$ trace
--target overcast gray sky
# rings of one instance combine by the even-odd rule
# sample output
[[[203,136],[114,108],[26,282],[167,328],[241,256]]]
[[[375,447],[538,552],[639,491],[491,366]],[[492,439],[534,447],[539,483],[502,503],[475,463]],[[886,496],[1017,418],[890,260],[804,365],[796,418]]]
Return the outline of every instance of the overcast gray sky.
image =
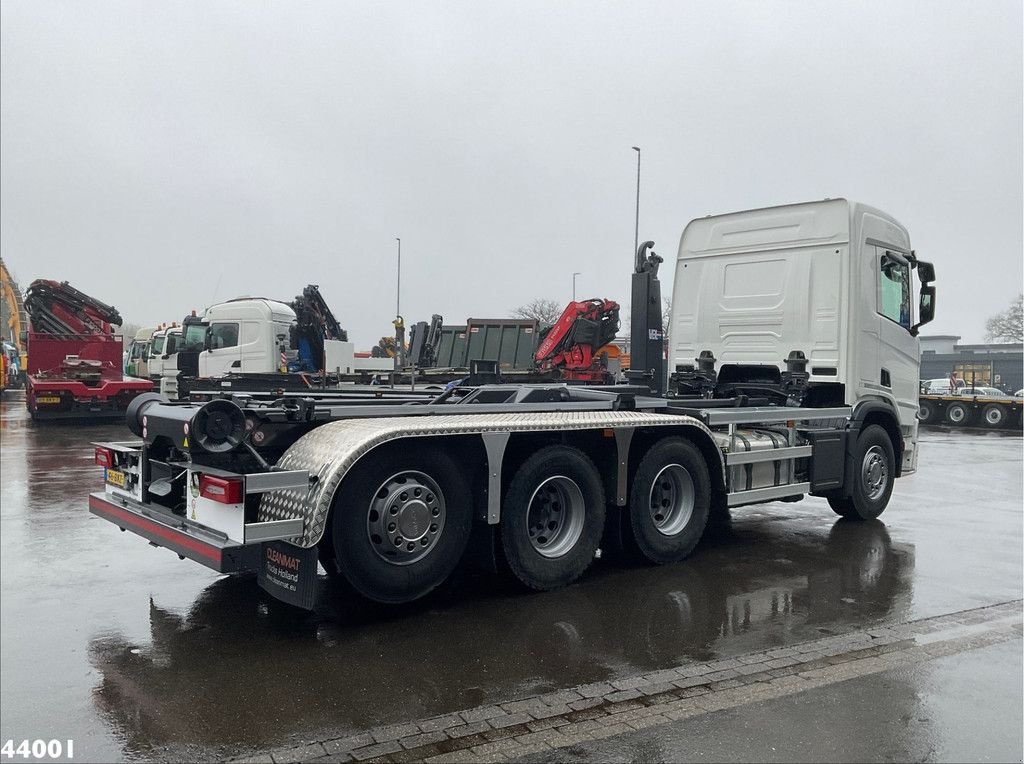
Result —
[[[938,266],[939,316],[929,330],[980,342],[986,317],[1010,304],[1022,282],[1022,21],[1020,0],[973,2],[441,2],[51,2],[3,0],[2,12],[2,197],[0,251],[24,287],[37,276],[63,280],[118,307],[127,321],[143,324],[179,319],[191,309],[245,293],[287,299],[316,282],[360,349],[392,330],[396,236],[403,237],[402,311],[409,323],[441,312],[448,323],[500,315],[536,296],[569,301],[575,270],[579,294],[628,301],[633,239],[635,144],[644,148],[640,233],[672,256],[686,221],[700,215],[830,196],[846,196],[883,208],[905,224],[920,255]]]

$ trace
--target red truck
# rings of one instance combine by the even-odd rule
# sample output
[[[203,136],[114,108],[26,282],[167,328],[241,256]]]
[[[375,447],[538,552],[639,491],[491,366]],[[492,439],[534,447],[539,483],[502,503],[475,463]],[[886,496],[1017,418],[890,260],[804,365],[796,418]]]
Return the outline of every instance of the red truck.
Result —
[[[71,287],[67,282],[37,280],[30,285],[24,302],[29,321],[27,336],[28,358],[27,364],[26,403],[31,416],[36,420],[73,419],[118,419],[123,417],[129,403],[138,395],[152,390],[152,381],[123,376],[122,367],[123,338],[112,329],[123,322],[116,309]]]

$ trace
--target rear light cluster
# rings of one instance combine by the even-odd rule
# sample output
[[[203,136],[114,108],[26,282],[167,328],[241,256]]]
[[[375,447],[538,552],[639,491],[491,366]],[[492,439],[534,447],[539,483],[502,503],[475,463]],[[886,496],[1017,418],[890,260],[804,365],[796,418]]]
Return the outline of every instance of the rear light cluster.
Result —
[[[105,468],[112,468],[115,466],[113,450],[103,447],[95,447],[94,460],[96,464]]]
[[[226,504],[241,504],[244,499],[244,486],[242,478],[225,478],[202,474],[199,483],[200,495],[204,498]]]

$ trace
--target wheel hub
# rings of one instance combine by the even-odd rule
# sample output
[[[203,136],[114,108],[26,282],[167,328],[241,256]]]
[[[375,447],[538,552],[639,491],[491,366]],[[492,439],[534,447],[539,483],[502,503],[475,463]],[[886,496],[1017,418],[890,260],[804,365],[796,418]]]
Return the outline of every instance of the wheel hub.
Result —
[[[444,498],[439,486],[429,475],[415,471],[406,471],[388,478],[376,491],[367,511],[367,533],[371,546],[379,557],[394,565],[406,565],[417,561],[427,555],[435,546],[443,529],[446,515]]]
[[[401,508],[397,524],[399,533],[406,539],[417,540],[421,538],[428,532],[430,516],[430,511],[425,503],[421,501],[411,501]]]
[[[883,494],[887,486],[888,476],[888,467],[880,446],[872,446],[865,455],[862,465],[862,479],[864,488],[870,500],[875,500]]]
[[[531,545],[541,555],[548,558],[560,557],[570,551],[580,538],[583,529],[585,509],[582,491],[573,479],[563,476],[553,476],[543,481],[534,492],[531,498],[527,515],[528,533]]]
[[[688,471],[681,464],[671,464],[664,467],[658,474],[652,484],[648,508],[655,528],[662,535],[673,536],[682,531],[688,524],[692,516],[695,500],[695,493],[692,479]]]

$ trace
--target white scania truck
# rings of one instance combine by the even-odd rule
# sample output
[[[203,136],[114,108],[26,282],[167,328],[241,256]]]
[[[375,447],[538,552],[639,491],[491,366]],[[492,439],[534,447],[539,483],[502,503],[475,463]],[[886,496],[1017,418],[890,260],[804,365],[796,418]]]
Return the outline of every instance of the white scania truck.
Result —
[[[241,297],[207,307],[202,316],[190,315],[183,319],[183,336],[179,351],[163,368],[161,391],[173,397],[187,397],[191,393],[216,394],[222,391],[233,392],[283,390],[307,390],[313,383],[310,377],[328,375],[340,376],[367,370],[376,363],[376,370],[392,368],[389,360],[356,358],[354,347],[324,301],[316,285],[308,285],[292,303],[257,297]]]
[[[572,583],[615,538],[650,563],[676,563],[692,553],[713,515],[743,505],[821,496],[843,517],[876,518],[888,504],[895,479],[915,471],[917,457],[918,328],[935,314],[934,268],[915,257],[905,228],[877,209],[836,199],[701,218],[686,226],[674,265],[675,287],[668,343],[672,375],[666,374],[657,257],[646,242],[637,254],[632,286],[632,383],[618,386],[502,385],[456,388],[431,399],[375,400],[286,395],[274,401],[230,395],[203,403],[173,403],[155,394],[137,398],[127,415],[138,441],[96,444],[95,459],[105,468],[106,490],[89,496],[90,511],[167,549],[224,573],[255,570],[261,587],[285,602],[312,608],[318,562],[371,600],[401,604],[424,596],[449,576],[472,545],[473,558],[500,561],[529,589],[546,590]]]

